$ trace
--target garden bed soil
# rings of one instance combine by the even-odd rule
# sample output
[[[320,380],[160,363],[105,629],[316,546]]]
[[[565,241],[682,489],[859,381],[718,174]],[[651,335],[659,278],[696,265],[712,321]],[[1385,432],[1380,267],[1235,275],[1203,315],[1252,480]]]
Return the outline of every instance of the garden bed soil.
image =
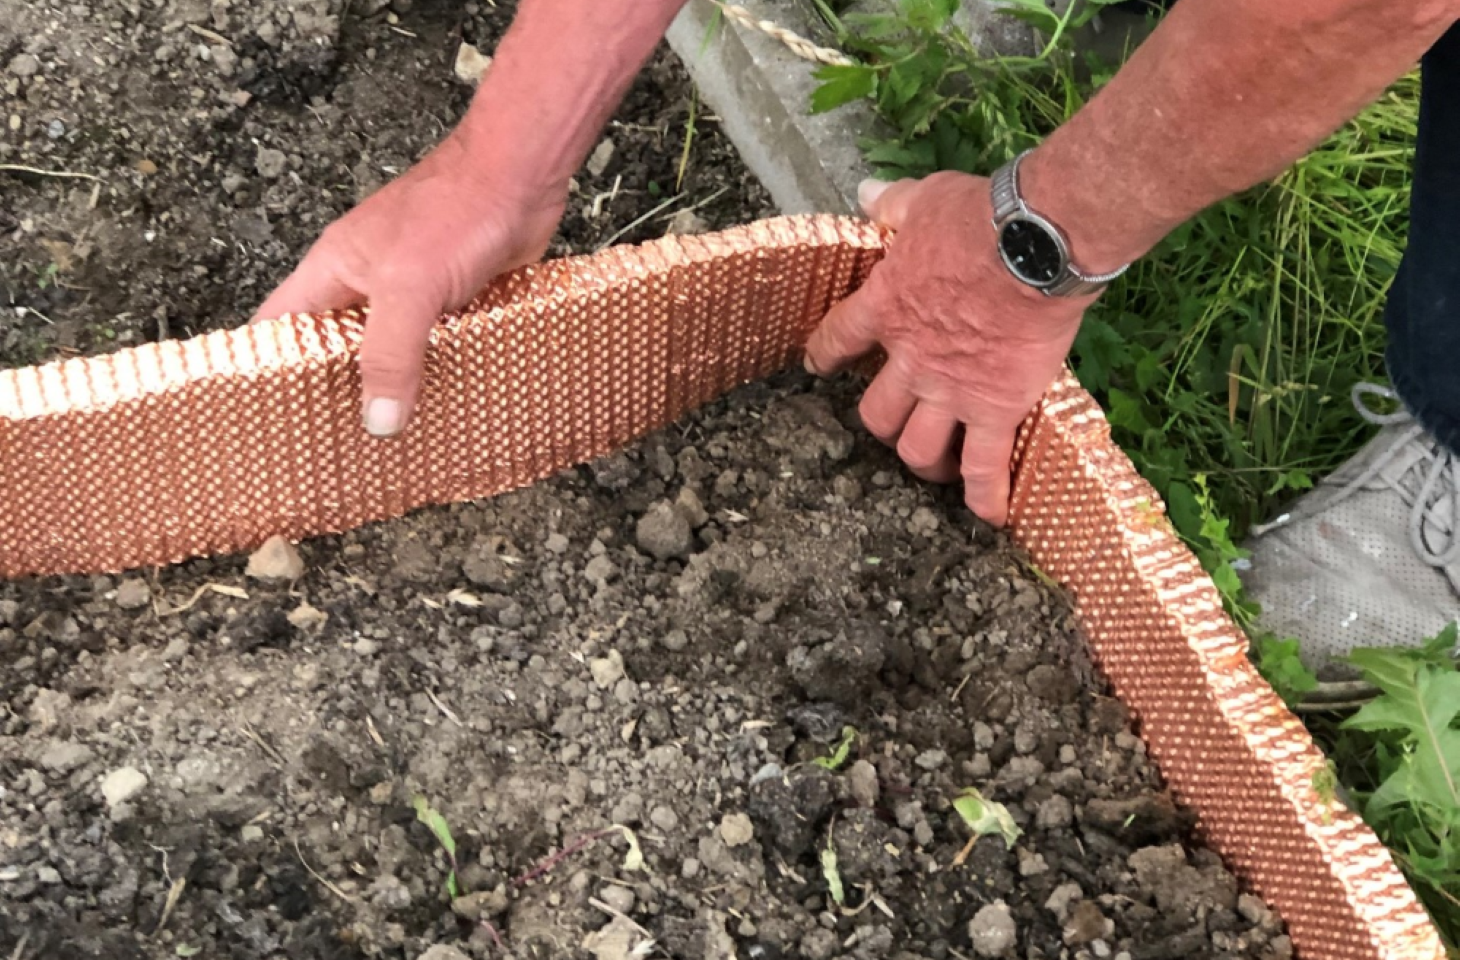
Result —
[[[19,958],[344,958],[579,957],[774,958],[1289,957],[1278,920],[1191,837],[1188,818],[1168,799],[1121,704],[1102,692],[1065,598],[999,534],[970,517],[955,492],[913,482],[855,423],[855,386],[786,375],[738,391],[618,455],[490,502],[454,505],[299,546],[300,576],[271,582],[248,575],[244,556],[208,559],[122,576],[43,578],[0,585],[0,956]],[[508,6],[365,2],[280,5],[112,0],[94,5],[11,4],[0,38],[7,121],[0,162],[96,174],[105,184],[29,176],[0,181],[0,363],[12,365],[235,325],[283,275],[323,225],[428,147],[467,103],[450,67],[460,36],[488,47],[509,18]],[[555,253],[589,251],[673,192],[690,92],[680,67],[661,52],[620,113],[605,166],[583,174]],[[710,119],[701,118],[683,186],[707,228],[766,215],[766,202]],[[951,803],[969,786],[1006,808],[1021,836],[972,838]],[[441,813],[456,842],[458,900],[445,892],[451,865],[416,810],[419,799]],[[857,734],[836,770],[820,766],[851,727]],[[668,222],[652,217],[628,239],[662,234]]]

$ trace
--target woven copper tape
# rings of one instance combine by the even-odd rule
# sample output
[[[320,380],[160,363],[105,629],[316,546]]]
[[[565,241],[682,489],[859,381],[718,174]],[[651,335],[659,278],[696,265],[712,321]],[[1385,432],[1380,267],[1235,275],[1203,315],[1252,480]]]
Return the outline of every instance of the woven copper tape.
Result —
[[[831,216],[769,220],[711,236],[675,238],[527,268],[501,281],[435,331],[419,416],[401,438],[373,441],[360,429],[355,358],[363,328],[358,313],[297,318],[0,374],[0,575],[113,570],[246,549],[277,533],[296,538],[344,530],[421,506],[496,495],[608,452],[734,387],[791,363],[828,307],[860,284],[882,253],[886,235],[864,222]],[[1175,794],[1197,813],[1204,838],[1283,915],[1301,956],[1318,960],[1440,960],[1440,939],[1381,843],[1353,814],[1320,798],[1312,782],[1323,760],[1304,730],[1249,665],[1244,637],[1222,611],[1215,589],[1164,521],[1157,498],[1116,447],[1094,400],[1068,378],[1055,386],[1024,426],[1017,449],[1011,528],[1042,569],[1070,587],[1093,651],[1117,693],[1137,714],[1143,735]]]

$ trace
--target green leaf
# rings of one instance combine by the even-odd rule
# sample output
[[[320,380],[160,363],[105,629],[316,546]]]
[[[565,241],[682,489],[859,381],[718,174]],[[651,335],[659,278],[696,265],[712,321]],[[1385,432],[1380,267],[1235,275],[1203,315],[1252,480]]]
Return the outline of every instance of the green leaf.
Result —
[[[844,726],[842,733],[842,738],[829,755],[816,758],[811,762],[830,771],[836,771],[843,765],[849,757],[851,749],[858,735],[857,730],[851,726]]]
[[[846,65],[827,65],[820,68],[812,75],[821,83],[811,94],[811,113],[823,113],[853,101],[871,96],[876,88],[877,76],[871,67],[858,64]]]
[[[1012,848],[1021,834],[1006,807],[996,802],[988,800],[976,789],[971,787],[965,789],[959,797],[954,799],[952,805],[968,827],[976,836],[997,835],[1003,838],[1007,847]]]
[[[455,860],[456,846],[448,824],[444,817],[430,805],[426,798],[418,795],[413,802],[418,821],[427,826],[451,859]]]
[[[845,904],[845,897],[843,884],[839,869],[837,856],[833,843],[833,834],[829,831],[826,845],[820,854],[820,863],[823,876],[827,883],[832,900],[839,906]]]
[[[1389,649],[1363,649],[1354,651],[1349,658],[1383,694],[1345,721],[1345,728],[1368,731],[1397,731],[1405,733],[1408,751],[1398,767],[1369,798],[1365,811],[1380,812],[1391,806],[1409,802],[1446,814],[1460,807],[1460,731],[1451,727],[1460,713],[1460,672],[1415,663],[1413,659]]]
[[[178,957],[187,958],[195,956],[200,953],[202,949],[200,946],[184,944],[178,944],[175,948],[175,953]]]

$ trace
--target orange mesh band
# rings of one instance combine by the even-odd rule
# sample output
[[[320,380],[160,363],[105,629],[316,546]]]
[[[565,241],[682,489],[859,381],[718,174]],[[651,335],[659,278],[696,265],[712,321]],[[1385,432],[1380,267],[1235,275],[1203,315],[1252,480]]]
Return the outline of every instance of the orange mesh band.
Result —
[[[614,450],[735,386],[791,363],[828,307],[860,284],[882,253],[886,235],[864,222],[830,216],[769,220],[706,237],[681,237],[530,267],[498,282],[466,310],[446,317],[434,335],[418,417],[400,439],[370,440],[359,426],[359,313],[297,318],[0,374],[0,576],[114,570],[250,548],[274,533],[300,539],[399,515],[418,506],[492,496]],[[1303,728],[1250,667],[1242,634],[1223,613],[1215,589],[1165,523],[1156,496],[1115,446],[1094,400],[1069,378],[1057,383],[1025,424],[1016,451],[1011,527],[1042,569],[1070,587],[1086,634],[1116,693],[1135,711],[1153,755],[1178,798],[1195,810],[1206,840],[1284,916],[1301,956],[1318,960],[1442,960],[1439,937],[1378,839],[1350,811],[1325,804],[1311,784],[1324,762]]]

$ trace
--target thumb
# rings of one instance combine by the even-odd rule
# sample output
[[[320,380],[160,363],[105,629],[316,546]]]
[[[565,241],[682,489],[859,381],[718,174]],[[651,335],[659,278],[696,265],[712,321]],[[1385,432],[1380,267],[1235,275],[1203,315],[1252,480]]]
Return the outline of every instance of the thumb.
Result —
[[[413,414],[419,393],[426,352],[431,332],[445,308],[440,298],[424,296],[418,291],[405,289],[372,297],[359,359],[362,382],[364,427],[375,437],[390,437],[404,429]]]
[[[858,184],[858,201],[867,215],[879,223],[894,230],[900,230],[907,219],[912,197],[921,181],[913,179],[906,179],[890,182],[867,179]]]

